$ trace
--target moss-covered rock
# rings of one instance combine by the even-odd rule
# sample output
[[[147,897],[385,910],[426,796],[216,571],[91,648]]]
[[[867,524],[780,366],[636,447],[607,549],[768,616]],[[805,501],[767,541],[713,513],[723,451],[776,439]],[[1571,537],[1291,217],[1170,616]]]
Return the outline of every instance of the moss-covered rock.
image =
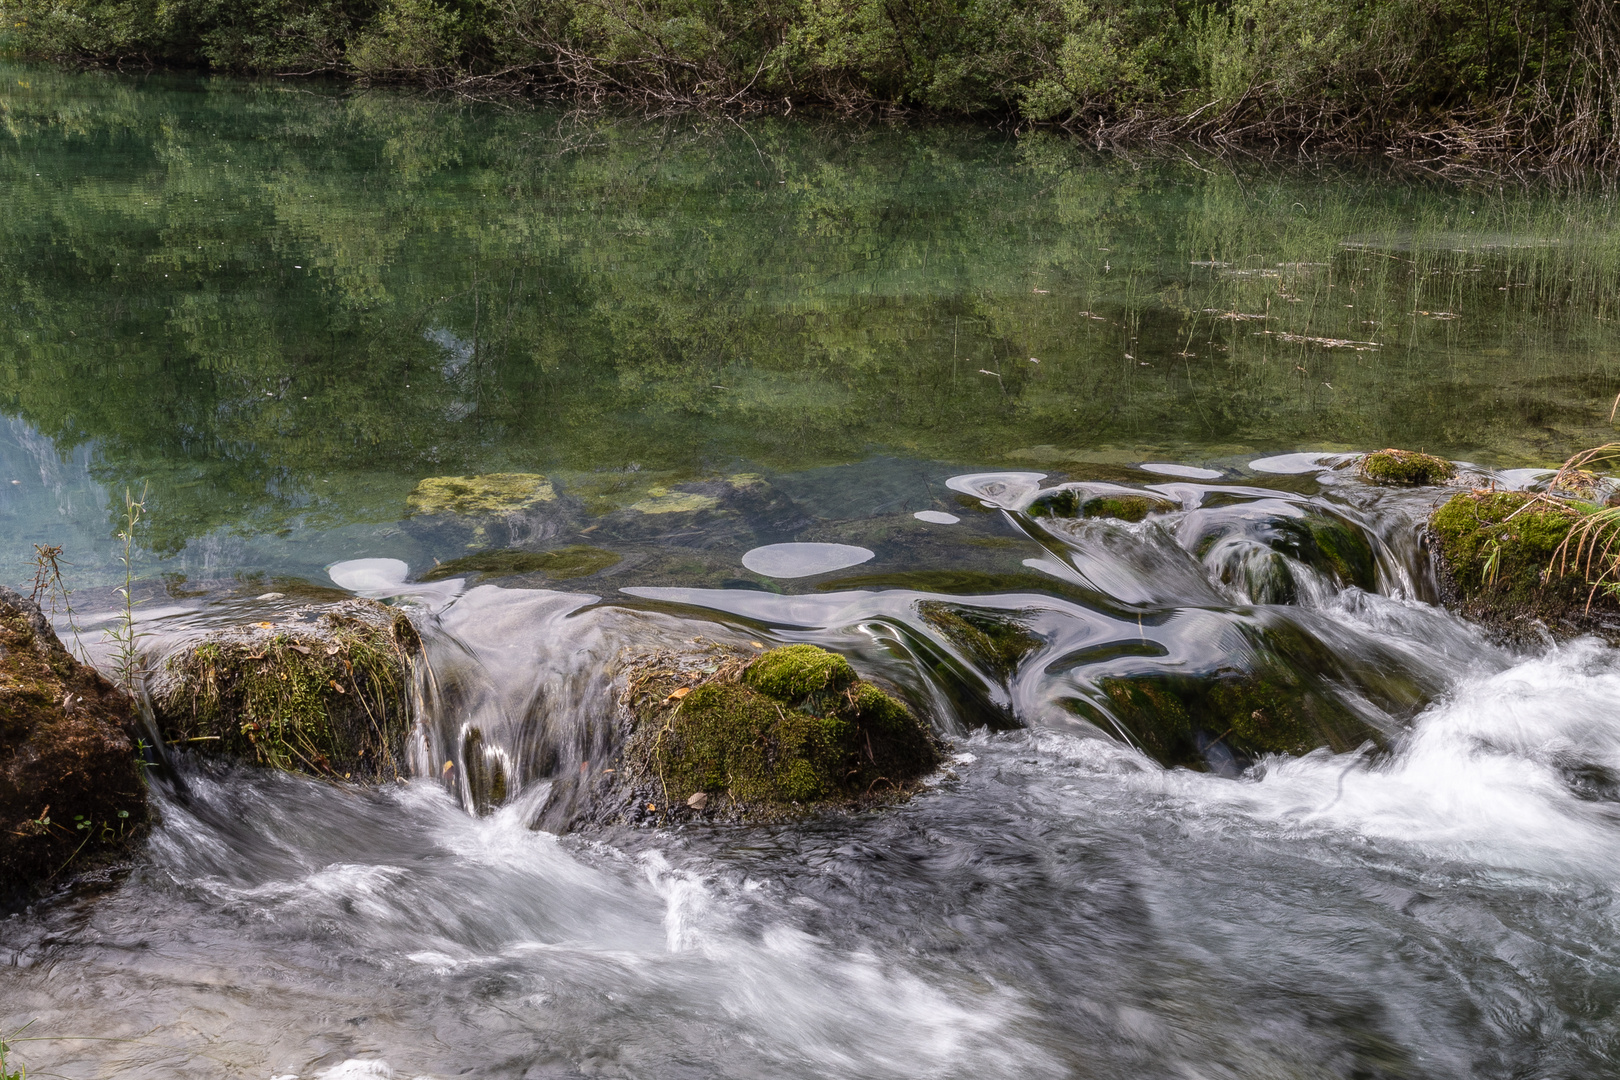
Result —
[[[1572,530],[1600,508],[1591,504],[1520,492],[1471,491],[1457,494],[1435,511],[1430,520],[1431,542],[1443,599],[1455,609],[1515,639],[1533,636],[1537,622],[1559,635],[1594,632],[1620,643],[1620,605],[1605,589],[1594,589],[1587,576],[1598,577],[1599,566],[1577,558],[1578,540],[1564,546]],[[1615,535],[1613,524],[1596,530],[1599,537]]]
[[[1025,511],[1032,517],[1077,518],[1107,518],[1133,523],[1145,520],[1150,514],[1171,512],[1179,507],[1172,501],[1128,488],[1099,485],[1075,485],[1061,488],[1037,497]]]
[[[112,857],[141,832],[148,819],[146,792],[140,773],[131,700],[93,669],[78,662],[66,650],[36,605],[16,592],[0,586],[0,910],[23,900],[45,882]]]
[[[1023,658],[1039,648],[1041,641],[1019,617],[1023,612],[1003,613],[939,601],[923,601],[918,604],[919,614],[948,640],[996,679],[1005,682],[1013,676]]]
[[[466,516],[507,514],[519,512],[557,499],[556,491],[551,481],[544,475],[525,473],[499,473],[482,475],[434,477],[421,479],[407,499],[407,511],[414,515],[453,515]]]
[[[405,614],[369,600],[351,600],[319,610],[305,609],[285,623],[264,622],[212,633],[165,658],[151,682],[154,707],[166,740],[200,750],[258,762],[275,768],[333,778],[375,781],[398,777],[405,739],[410,729],[408,702],[411,661],[420,650],[420,641]]]
[[[1386,449],[1363,456],[1357,470],[1366,478],[1380,484],[1403,486],[1419,486],[1437,484],[1456,476],[1456,467],[1451,462],[1438,457],[1417,452],[1394,449]]]
[[[705,816],[768,818],[786,816],[828,806],[858,806],[902,797],[941,762],[942,744],[906,706],[871,683],[860,680],[844,658],[808,644],[772,650],[754,659],[723,653],[681,660],[657,656],[634,665],[625,699],[629,731],[611,787],[628,809],[620,814],[636,819]]]
[[[476,575],[481,578],[525,574],[541,574],[551,579],[564,580],[590,576],[618,564],[622,556],[604,549],[582,545],[571,546],[545,551],[532,551],[505,549],[486,552],[440,563],[421,576],[423,581],[435,581],[455,576]]]

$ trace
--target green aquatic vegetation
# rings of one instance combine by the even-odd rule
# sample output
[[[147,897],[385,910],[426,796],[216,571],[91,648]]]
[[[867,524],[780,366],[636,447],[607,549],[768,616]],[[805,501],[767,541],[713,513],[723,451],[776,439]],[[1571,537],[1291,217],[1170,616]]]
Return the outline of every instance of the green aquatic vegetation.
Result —
[[[661,816],[694,811],[769,817],[825,805],[855,805],[902,796],[941,761],[939,742],[906,706],[876,686],[859,679],[844,658],[809,644],[771,650],[755,658],[718,653],[696,658],[649,657],[635,664],[624,699],[633,724],[622,756],[622,784],[635,790],[635,810]]]
[[[1134,523],[1140,522],[1153,513],[1162,513],[1176,510],[1176,504],[1167,500],[1143,494],[1112,493],[1104,494],[1089,494],[1071,489],[1064,489],[1043,497],[1032,503],[1027,512],[1031,517],[1090,518],[1109,518]]]
[[[152,692],[154,708],[165,738],[178,745],[260,763],[273,768],[339,779],[384,780],[400,775],[404,740],[410,728],[408,697],[410,664],[421,644],[405,615],[369,601],[347,601],[321,613],[312,622],[265,623],[214,634],[169,656],[157,673]]]
[[[455,477],[431,477],[420,480],[407,499],[407,513],[423,515],[489,515],[513,513],[556,499],[556,493],[552,482],[544,475],[525,473],[497,473],[493,474]]]
[[[1454,476],[1457,470],[1452,463],[1436,456],[1410,451],[1387,449],[1366,455],[1359,463],[1358,468],[1361,474],[1374,482],[1393,485],[1418,486],[1437,484]]]
[[[1039,648],[1041,641],[1019,617],[1023,612],[997,612],[939,601],[922,601],[917,604],[919,615],[967,655],[985,666],[991,674],[1004,682],[1014,674],[1023,658]]]
[[[422,581],[435,581],[462,575],[475,574],[485,577],[524,574],[543,574],[548,578],[563,580],[591,576],[619,563],[623,558],[614,552],[584,545],[573,545],[562,548],[539,552],[508,549],[481,553],[439,563],[421,577]]]

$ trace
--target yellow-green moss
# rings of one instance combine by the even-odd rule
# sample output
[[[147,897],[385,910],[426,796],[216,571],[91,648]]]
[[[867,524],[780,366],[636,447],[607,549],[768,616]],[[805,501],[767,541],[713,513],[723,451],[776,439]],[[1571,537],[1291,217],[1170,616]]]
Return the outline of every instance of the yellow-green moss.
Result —
[[[420,644],[407,618],[380,606],[351,601],[321,615],[313,624],[247,628],[214,636],[168,657],[154,684],[154,705],[166,739],[202,750],[255,761],[279,769],[340,778],[377,780],[396,777],[409,722],[407,703],[409,660]]]
[[[735,658],[715,660],[708,676],[673,667],[642,672],[631,682],[635,725],[623,756],[628,779],[639,782],[653,814],[682,810],[693,796],[703,792],[709,809],[745,814],[770,814],[828,804],[846,804],[901,793],[940,762],[939,745],[928,729],[901,703],[874,685],[859,680],[844,658],[807,644],[769,651],[752,662]]]
[[[719,505],[719,498],[706,494],[671,490],[661,487],[654,487],[649,489],[644,497],[630,505],[629,509],[645,514],[687,513],[713,509]]]
[[[557,494],[551,481],[545,475],[524,473],[498,473],[456,477],[433,477],[421,479],[407,499],[408,513],[423,515],[491,515],[517,512],[555,499]]]
[[[1360,462],[1359,471],[1365,477],[1377,483],[1392,485],[1416,486],[1437,484],[1454,476],[1457,470],[1452,463],[1441,458],[1426,454],[1395,449],[1386,449],[1365,456]]]
[[[590,576],[621,562],[621,556],[603,549],[582,545],[573,545],[564,548],[537,552],[509,549],[485,552],[441,563],[422,576],[423,581],[435,581],[450,577],[472,574],[492,576],[539,573],[553,579],[562,580]]]

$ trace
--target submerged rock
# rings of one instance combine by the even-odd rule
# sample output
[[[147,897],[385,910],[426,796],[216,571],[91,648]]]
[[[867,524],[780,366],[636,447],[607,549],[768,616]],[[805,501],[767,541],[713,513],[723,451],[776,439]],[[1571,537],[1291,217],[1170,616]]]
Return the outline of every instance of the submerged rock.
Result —
[[[421,576],[423,581],[435,581],[451,577],[473,574],[483,577],[525,574],[541,574],[551,579],[564,580],[590,576],[618,564],[623,559],[620,555],[604,549],[582,545],[571,546],[545,551],[506,549],[485,552],[441,563]]]
[[[941,601],[918,602],[919,615],[955,646],[1003,683],[1010,679],[1023,659],[1040,647],[1041,641],[1019,616],[1028,616],[1025,612],[999,612]]]
[[[1172,512],[1180,507],[1173,501],[1132,489],[1111,485],[1087,484],[1066,486],[1039,496],[1028,507],[1027,512],[1031,517],[1084,518],[1107,518],[1133,523],[1142,521],[1151,514]]]
[[[1380,484],[1406,486],[1421,486],[1438,484],[1455,476],[1457,471],[1454,464],[1442,458],[1417,452],[1394,449],[1387,449],[1363,456],[1358,465],[1358,471],[1366,478]]]
[[[132,700],[93,669],[76,661],[65,649],[36,604],[10,589],[0,587],[0,909],[18,903],[50,878],[85,868],[118,852],[140,834],[148,818],[146,792],[136,751]]]
[[[200,750],[257,762],[280,769],[334,778],[376,781],[397,778],[410,721],[407,703],[412,659],[420,650],[420,641],[405,614],[370,600],[350,600],[321,609],[306,621],[266,622],[211,633],[168,656],[150,681],[153,701],[164,739]]]
[[[633,665],[624,699],[628,734],[616,768],[602,782],[608,810],[594,815],[604,820],[785,817],[827,807],[867,805],[905,797],[941,762],[942,748],[937,738],[905,705],[857,675],[844,658],[811,645],[795,645],[750,658],[717,651],[695,658],[651,657]]]
[[[545,475],[524,473],[499,473],[456,477],[432,477],[421,480],[406,500],[410,514],[431,515],[492,515],[519,512],[557,499],[556,490]]]
[[[1591,516],[1600,509],[1593,504],[1521,492],[1472,491],[1457,494],[1435,511],[1430,520],[1431,543],[1443,600],[1449,606],[1514,640],[1534,639],[1538,624],[1559,636],[1594,632],[1620,645],[1620,603],[1605,589],[1591,584],[1602,572],[1602,561],[1574,530],[1589,522],[1599,550],[1617,535],[1615,524]]]

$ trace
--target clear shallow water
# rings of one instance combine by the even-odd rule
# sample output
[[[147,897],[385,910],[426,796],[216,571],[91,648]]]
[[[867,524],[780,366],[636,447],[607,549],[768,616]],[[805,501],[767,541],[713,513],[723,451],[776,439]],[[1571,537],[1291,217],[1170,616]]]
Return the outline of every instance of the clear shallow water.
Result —
[[[410,784],[370,792],[183,761],[150,846],[127,879],[0,922],[0,1024],[51,1040],[21,1044],[32,1074],[78,1076],[1590,1077],[1620,1074],[1620,949],[1613,898],[1620,858],[1620,665],[1595,642],[1508,652],[1436,606],[1417,526],[1439,493],[1366,487],[1321,452],[1412,445],[1483,463],[1470,482],[1533,483],[1536,467],[1606,436],[1615,380],[1613,220],[1605,190],[1449,189],[1355,171],[1094,159],[1060,143],[953,130],[675,127],[450,108],[404,96],[6,69],[3,370],[0,500],[8,581],[24,579],[31,542],[66,545],[93,654],[107,601],[111,496],[150,484],[140,559],[151,655],[210,625],[289,616],[300,602],[356,591],[410,607],[433,661]],[[625,650],[709,640],[824,643],[903,694],[956,742],[951,772],[904,808],[772,828],[553,834],[573,810],[577,777],[612,754],[613,665]],[[1391,749],[1243,763],[1210,748],[1192,770],[1155,765],[1107,696],[1109,678],[1210,678],[1269,664],[1383,732]],[[544,471],[560,497],[520,515],[463,525],[409,516],[405,499],[424,476]],[[584,543],[620,557],[589,577],[417,580],[437,562],[508,544],[537,552]],[[1142,524],[1036,517],[1035,504],[1066,489],[1162,499]],[[1028,646],[1012,659],[975,655],[928,616],[939,607],[1021,625]],[[748,552],[803,543],[873,556],[801,578],[751,572]],[[486,818],[462,779],[472,727],[516,793]],[[1353,582],[1302,541],[1303,522],[1358,538]]]

